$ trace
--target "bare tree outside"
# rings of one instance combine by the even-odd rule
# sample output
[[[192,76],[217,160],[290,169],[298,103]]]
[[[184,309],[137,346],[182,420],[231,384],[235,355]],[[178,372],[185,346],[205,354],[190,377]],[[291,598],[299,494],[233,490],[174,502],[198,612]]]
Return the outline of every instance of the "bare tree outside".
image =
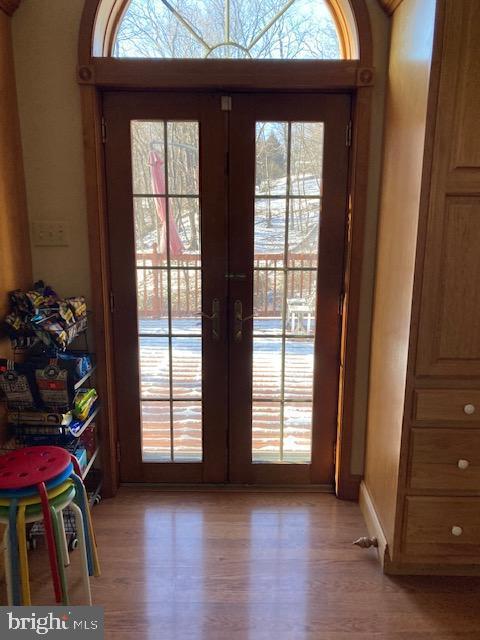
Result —
[[[216,0],[132,0],[121,23],[116,40],[113,55],[117,57],[161,58],[209,58],[300,59],[341,59],[340,44],[336,27],[327,2],[318,0]]]

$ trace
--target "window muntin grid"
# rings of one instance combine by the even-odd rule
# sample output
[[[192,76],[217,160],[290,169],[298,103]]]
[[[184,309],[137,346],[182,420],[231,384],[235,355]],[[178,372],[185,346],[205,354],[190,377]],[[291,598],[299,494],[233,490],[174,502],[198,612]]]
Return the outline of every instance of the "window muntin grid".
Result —
[[[256,137],[254,307],[253,370],[252,461],[259,463],[310,463],[313,400],[314,342],[317,289],[316,283],[322,190],[323,145],[324,123],[290,122],[256,122]]]
[[[119,25],[112,53],[115,58],[212,58],[235,59],[249,58],[258,59],[342,59],[342,49],[339,34],[328,0],[216,0],[215,0],[131,0]]]
[[[201,267],[199,181],[198,164],[199,124],[191,121],[150,121],[136,120],[131,122],[132,166],[137,282],[137,300],[142,438],[142,461],[147,462],[202,462],[202,360],[201,327]]]

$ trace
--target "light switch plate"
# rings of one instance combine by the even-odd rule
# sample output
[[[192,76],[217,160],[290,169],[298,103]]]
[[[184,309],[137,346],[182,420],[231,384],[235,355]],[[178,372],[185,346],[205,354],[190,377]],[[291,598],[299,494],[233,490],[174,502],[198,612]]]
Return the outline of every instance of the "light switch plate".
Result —
[[[63,221],[38,220],[32,222],[32,237],[34,246],[69,246],[69,228],[67,222]]]

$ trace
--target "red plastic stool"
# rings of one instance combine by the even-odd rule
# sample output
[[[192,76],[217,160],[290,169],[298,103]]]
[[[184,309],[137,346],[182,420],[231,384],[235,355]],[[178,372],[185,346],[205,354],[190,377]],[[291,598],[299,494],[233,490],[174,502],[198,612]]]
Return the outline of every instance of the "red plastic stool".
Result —
[[[71,463],[72,458],[70,453],[64,449],[52,446],[36,446],[15,450],[0,458],[0,491],[18,491],[19,499],[23,492],[36,487],[40,496],[44,518],[45,530],[51,571],[56,601],[61,603],[61,588],[53,527],[45,483],[60,475]]]

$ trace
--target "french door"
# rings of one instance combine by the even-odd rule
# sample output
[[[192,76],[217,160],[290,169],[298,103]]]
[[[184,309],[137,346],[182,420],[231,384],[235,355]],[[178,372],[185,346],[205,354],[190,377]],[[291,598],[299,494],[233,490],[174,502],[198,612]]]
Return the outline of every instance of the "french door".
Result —
[[[339,371],[340,318],[339,313],[343,279],[348,151],[345,134],[350,116],[350,97],[338,94],[169,94],[108,92],[104,97],[106,128],[106,162],[121,481],[130,482],[332,484]]]

